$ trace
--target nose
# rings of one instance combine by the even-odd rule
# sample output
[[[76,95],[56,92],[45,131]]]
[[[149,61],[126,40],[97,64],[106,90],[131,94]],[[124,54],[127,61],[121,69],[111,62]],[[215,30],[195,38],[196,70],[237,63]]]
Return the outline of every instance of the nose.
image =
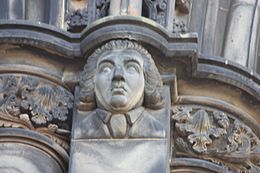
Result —
[[[113,76],[112,81],[124,81],[125,80],[124,77],[124,72],[121,66],[117,66],[114,71],[114,72]]]

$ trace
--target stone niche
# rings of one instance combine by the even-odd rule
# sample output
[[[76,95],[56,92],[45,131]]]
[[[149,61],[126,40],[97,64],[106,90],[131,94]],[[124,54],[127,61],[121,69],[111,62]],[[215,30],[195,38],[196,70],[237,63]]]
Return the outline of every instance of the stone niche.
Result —
[[[119,39],[110,41],[99,47],[89,58],[82,74],[81,81],[79,89],[75,93],[77,106],[74,110],[70,158],[70,172],[75,172],[82,173],[86,171],[103,173],[108,172],[114,173],[125,172],[144,172],[148,173],[169,172],[169,167],[168,163],[170,150],[169,140],[170,132],[169,120],[170,108],[169,87],[164,86],[158,71],[149,52],[138,43],[133,41]]]

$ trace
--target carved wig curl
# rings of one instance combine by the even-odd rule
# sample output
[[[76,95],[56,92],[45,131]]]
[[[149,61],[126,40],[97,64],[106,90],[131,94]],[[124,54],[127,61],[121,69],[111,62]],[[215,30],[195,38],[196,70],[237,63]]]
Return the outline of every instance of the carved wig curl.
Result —
[[[95,91],[94,92],[95,84],[95,78],[97,67],[97,61],[101,54],[107,51],[118,49],[128,49],[135,50],[141,54],[144,60],[144,76],[145,80],[144,95],[144,101],[143,106],[152,109],[158,109],[162,108],[164,104],[163,99],[161,92],[163,84],[161,77],[149,52],[142,46],[136,42],[128,40],[111,40],[105,44],[101,47],[95,50],[93,54],[89,57],[83,71],[81,75],[80,84],[80,90],[79,95],[78,108],[83,111],[88,111],[92,110],[96,108]]]

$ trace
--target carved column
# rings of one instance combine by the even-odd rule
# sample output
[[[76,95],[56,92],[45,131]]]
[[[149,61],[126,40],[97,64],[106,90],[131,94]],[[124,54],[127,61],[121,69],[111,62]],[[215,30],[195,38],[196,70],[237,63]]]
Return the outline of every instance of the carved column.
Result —
[[[256,27],[259,20],[258,8],[259,8],[256,0],[233,0],[231,4],[228,24],[227,25],[227,29],[223,53],[223,56],[230,60],[231,60],[240,64],[244,66],[249,66],[249,58],[253,58],[254,60],[255,54],[251,57],[249,57],[249,55],[256,51],[256,47],[252,48],[256,44],[251,44],[251,41],[256,40],[255,34],[252,29],[253,29],[252,25],[253,26],[256,25],[254,28]],[[255,22],[254,19],[257,19]],[[238,49],[234,49],[234,47],[236,48]],[[250,50],[253,49],[255,50]]]
[[[65,0],[36,0],[32,1],[24,0],[2,0],[0,3],[0,19],[15,20],[28,20],[36,22],[45,23],[49,24],[61,29],[64,29],[64,24],[65,4]]]

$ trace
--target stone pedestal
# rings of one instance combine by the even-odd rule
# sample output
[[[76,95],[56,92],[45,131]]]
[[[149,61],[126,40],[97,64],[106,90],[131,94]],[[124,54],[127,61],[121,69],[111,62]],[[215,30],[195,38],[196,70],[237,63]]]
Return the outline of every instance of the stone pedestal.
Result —
[[[82,132],[84,130],[80,124],[84,122],[84,118],[88,116],[82,112],[74,110],[74,115],[72,135],[70,157],[70,164],[69,172],[72,173],[76,172],[79,173],[89,172],[104,173],[159,173],[165,173],[169,172],[169,131],[170,123],[169,125],[170,111],[170,92],[168,87],[164,87],[165,107],[161,110],[154,111],[150,110],[147,110],[150,114],[164,125],[165,129],[165,137],[148,137],[116,139],[110,138],[86,138]]]
[[[168,162],[167,139],[126,139],[124,140],[77,140],[72,142],[71,159],[72,162],[70,172],[74,172],[81,173],[88,171],[88,172],[107,173],[160,173],[164,173],[168,172]]]

